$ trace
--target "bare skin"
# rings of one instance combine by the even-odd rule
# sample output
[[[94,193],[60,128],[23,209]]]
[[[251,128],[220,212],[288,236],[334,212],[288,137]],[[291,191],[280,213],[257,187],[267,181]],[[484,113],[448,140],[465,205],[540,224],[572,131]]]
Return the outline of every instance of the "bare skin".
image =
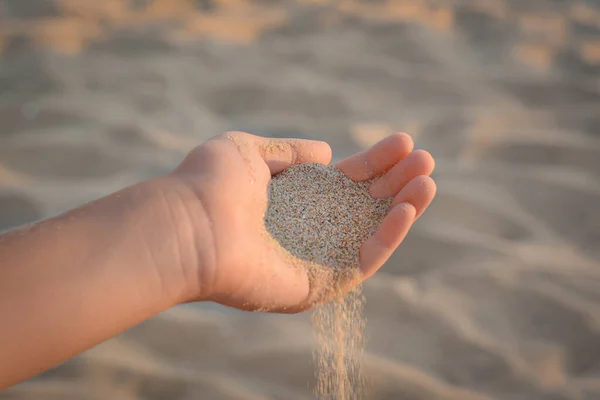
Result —
[[[332,150],[323,142],[288,139],[267,139],[240,132],[232,132],[214,138],[194,149],[171,174],[140,183],[54,218],[0,236],[0,390],[52,367],[172,306],[190,301],[210,301],[245,310],[263,310],[273,312],[299,312],[315,306],[308,303],[309,283],[305,272],[290,265],[264,235],[263,217],[267,204],[267,187],[271,176],[296,163],[313,162],[329,164]],[[361,279],[366,280],[378,270],[400,244],[416,219],[423,213],[435,195],[436,187],[430,175],[434,167],[433,158],[425,151],[413,149],[413,140],[407,134],[394,134],[367,150],[336,164],[349,178],[358,181],[380,176],[371,186],[371,195],[378,197],[394,196],[394,206],[376,233],[361,248]]]

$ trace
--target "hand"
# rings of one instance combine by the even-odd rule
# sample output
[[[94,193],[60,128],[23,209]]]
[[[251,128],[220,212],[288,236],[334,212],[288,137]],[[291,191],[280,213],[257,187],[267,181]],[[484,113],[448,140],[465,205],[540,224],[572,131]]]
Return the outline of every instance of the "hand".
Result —
[[[277,312],[295,312],[311,308],[309,280],[306,271],[293,267],[268,238],[263,220],[267,205],[267,187],[272,176],[293,164],[309,162],[328,164],[331,158],[331,150],[325,142],[290,139],[270,139],[239,132],[233,132],[213,138],[191,152],[177,169],[167,177],[168,187],[177,192],[176,200],[166,201],[172,215],[178,215],[175,221],[179,241],[181,266],[186,282],[186,301],[208,300],[241,309]],[[434,161],[430,154],[421,150],[413,151],[414,142],[407,134],[395,134],[381,141],[370,149],[339,162],[336,166],[352,180],[361,181],[378,177],[369,189],[374,197],[395,197],[392,208],[378,230],[361,248],[361,270],[363,281],[373,275],[384,263],[403,240],[416,218],[422,214],[435,195],[436,187],[429,175],[433,171]]]

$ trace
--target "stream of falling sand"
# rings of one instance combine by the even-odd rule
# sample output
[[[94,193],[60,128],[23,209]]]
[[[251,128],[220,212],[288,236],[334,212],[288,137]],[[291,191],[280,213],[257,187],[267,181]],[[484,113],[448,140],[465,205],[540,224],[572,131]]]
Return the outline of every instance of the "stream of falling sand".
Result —
[[[312,316],[314,333],[317,343],[317,347],[314,352],[314,358],[317,370],[316,374],[317,384],[315,390],[316,397],[320,400],[359,400],[364,398],[365,384],[362,368],[362,363],[364,343],[364,333],[365,321],[363,313],[365,299],[360,285],[344,296],[340,296],[330,302],[315,309]]]

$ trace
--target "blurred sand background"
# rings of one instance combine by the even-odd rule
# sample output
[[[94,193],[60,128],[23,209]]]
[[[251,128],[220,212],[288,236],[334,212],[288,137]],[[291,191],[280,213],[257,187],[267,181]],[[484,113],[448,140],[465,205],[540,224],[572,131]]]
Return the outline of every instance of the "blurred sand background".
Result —
[[[224,130],[239,129],[269,136],[327,139],[337,160],[366,147],[394,130],[408,131],[437,158],[438,199],[383,270],[365,286],[368,341],[366,366],[372,400],[600,400],[600,1],[569,0],[288,0],[0,0],[0,230],[55,214],[174,167],[191,147]],[[312,334],[308,315],[280,316],[241,313],[207,303],[173,309],[34,379],[0,393],[0,399],[146,399],[301,400],[313,398]]]

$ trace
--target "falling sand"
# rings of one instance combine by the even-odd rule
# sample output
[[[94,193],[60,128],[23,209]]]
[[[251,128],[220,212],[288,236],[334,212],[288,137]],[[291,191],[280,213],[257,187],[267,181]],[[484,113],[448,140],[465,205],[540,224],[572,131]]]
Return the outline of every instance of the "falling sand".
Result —
[[[317,377],[316,396],[324,400],[357,400],[363,398],[364,386],[361,369],[364,338],[363,296],[360,286],[343,295],[344,289],[360,274],[360,247],[375,231],[390,208],[391,199],[375,199],[368,192],[370,181],[354,182],[334,167],[308,163],[291,167],[273,178],[269,187],[269,201],[265,219],[265,225],[270,234],[295,258],[303,261],[311,279],[311,299],[316,303],[332,300],[315,308],[313,315],[313,328],[318,344],[315,354]]]

